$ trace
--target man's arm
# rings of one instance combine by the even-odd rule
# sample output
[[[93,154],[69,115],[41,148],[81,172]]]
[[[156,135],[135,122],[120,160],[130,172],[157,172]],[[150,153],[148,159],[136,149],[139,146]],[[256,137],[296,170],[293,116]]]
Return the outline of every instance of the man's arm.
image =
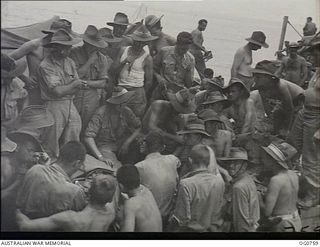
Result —
[[[178,187],[177,199],[175,208],[173,213],[173,217],[177,222],[179,226],[186,226],[190,220],[191,218],[191,202],[192,198],[190,198],[190,193],[186,185],[181,181]]]
[[[291,123],[292,121],[294,108],[293,103],[293,101],[289,90],[287,84],[283,83],[280,82],[279,89],[280,94],[283,105],[284,111],[287,115],[285,126],[287,127],[283,130],[285,131],[288,131]]]
[[[185,86],[188,88],[192,87],[193,83],[194,75],[195,65],[195,61],[194,56],[189,53],[192,57],[191,56],[191,61],[190,68],[186,71],[185,80]]]
[[[281,186],[277,178],[273,177],[270,181],[268,186],[268,190],[266,194],[265,201],[265,209],[264,207],[265,216],[268,217],[272,216],[272,214],[273,210],[278,198]]]
[[[204,46],[201,45],[201,39],[202,41],[201,36],[202,35],[201,31],[197,30],[196,30],[192,32],[191,33],[191,34],[193,38],[193,45],[197,47],[199,49],[206,53],[207,51]]]
[[[121,48],[115,59],[110,67],[110,72],[112,77],[117,78],[127,61],[126,59],[122,62],[120,62],[122,54],[123,54],[125,48],[123,47],[121,47]]]
[[[275,75],[276,76],[280,78],[282,78],[282,74],[284,70],[285,66],[285,62],[283,61],[282,61],[278,70],[276,70]]]
[[[252,127],[254,123],[253,120],[254,120],[253,118],[255,111],[254,102],[249,98],[248,97],[246,104],[246,113],[244,121],[244,124],[241,131],[241,134],[248,133],[252,131]]]
[[[152,87],[153,81],[153,60],[151,56],[149,54],[144,61],[145,80],[144,84],[145,92],[147,93],[150,89]]]
[[[238,50],[234,56],[234,58],[231,70],[231,77],[236,77],[238,70],[240,66],[243,61],[244,56],[239,51]]]
[[[303,86],[306,80],[307,80],[308,74],[308,70],[306,62],[304,59],[301,59],[301,79],[300,86]]]
[[[133,199],[129,199],[124,202],[124,218],[122,222],[121,221],[120,231],[123,232],[134,232],[135,228],[135,208],[131,200]]]
[[[37,40],[31,40],[23,44],[17,49],[10,53],[9,56],[15,60],[17,60],[29,54],[39,47],[41,44],[39,39],[35,39]]]

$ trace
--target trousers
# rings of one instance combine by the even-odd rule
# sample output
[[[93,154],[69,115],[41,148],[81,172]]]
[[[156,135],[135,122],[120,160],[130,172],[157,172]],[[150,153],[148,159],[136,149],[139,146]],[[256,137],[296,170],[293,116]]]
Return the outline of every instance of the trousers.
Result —
[[[131,87],[127,87],[125,88],[129,91],[134,91],[135,93],[135,94],[132,99],[131,99],[127,105],[135,114],[137,117],[142,118],[145,112],[146,107],[147,103],[146,95],[144,87],[135,88]]]

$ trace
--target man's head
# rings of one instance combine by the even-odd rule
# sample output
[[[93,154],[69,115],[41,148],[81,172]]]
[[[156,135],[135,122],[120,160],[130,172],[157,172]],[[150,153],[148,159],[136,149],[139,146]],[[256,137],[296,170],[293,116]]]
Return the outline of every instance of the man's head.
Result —
[[[292,59],[293,58],[297,57],[297,53],[299,48],[300,48],[298,43],[297,42],[293,42],[291,43],[290,43],[288,47],[289,47],[289,55]]]
[[[151,34],[145,25],[142,25],[136,29],[133,33],[129,35],[132,39],[133,40],[132,49],[139,52],[140,51],[142,51],[144,46],[148,44],[150,41],[158,39],[158,37],[151,35]]]
[[[135,189],[139,188],[140,184],[140,175],[137,168],[133,165],[122,165],[117,171],[116,177],[120,187],[121,192],[126,193],[127,193]]]
[[[161,31],[162,31],[161,20],[163,16],[163,14],[161,17],[157,17],[154,15],[150,15],[145,18],[145,24],[149,31],[150,31],[151,35],[157,36],[160,35]]]
[[[312,22],[312,17],[307,17],[307,22]]]
[[[206,168],[209,166],[210,158],[210,154],[208,149],[205,145],[199,144],[193,147],[190,154],[189,160],[192,170],[195,170],[201,168]]]
[[[176,50],[177,54],[181,56],[185,54],[189,49],[191,44],[193,43],[193,39],[191,34],[187,32],[180,32],[177,37]]]
[[[239,101],[239,100],[248,98],[250,96],[250,92],[249,91],[243,83],[242,81],[236,78],[231,78],[231,79],[228,86],[225,88],[225,92],[227,93],[228,100],[234,103],[235,102]]]
[[[183,130],[178,132],[177,134],[182,135],[186,145],[191,146],[195,145],[200,143],[203,137],[210,137],[210,136],[205,130],[204,121],[200,119],[195,115],[190,115],[186,125]]]
[[[253,35],[249,38],[247,38],[245,39],[249,42],[248,45],[251,50],[258,50],[262,48],[260,47],[268,48],[269,46],[266,42],[266,35],[261,31],[255,31],[251,34]]]
[[[83,144],[77,141],[70,141],[62,146],[60,150],[60,154],[58,158],[58,161],[67,174],[70,176],[79,170],[84,169],[84,163],[86,154],[86,150]]]
[[[164,140],[162,136],[158,133],[154,132],[151,132],[146,136],[145,141],[146,149],[148,153],[161,152],[163,151],[165,146],[164,145]]]
[[[95,177],[94,178],[91,184],[91,186],[89,190],[90,200],[91,203],[100,205],[102,206],[112,201],[116,188],[116,184],[117,182],[115,178],[111,175],[100,174]]]
[[[124,34],[126,30],[128,25],[129,25],[129,20],[126,14],[125,14],[121,12],[117,12],[115,16],[113,22],[107,22],[107,25],[112,26],[113,26],[113,33],[115,37],[122,37]]]
[[[223,167],[225,167],[228,171],[231,177],[235,178],[242,174],[246,171],[248,158],[247,152],[245,149],[237,147],[231,147],[229,157],[218,158],[222,163]]]
[[[277,68],[276,64],[271,61],[265,60],[264,60],[257,63],[255,69],[252,71],[254,79],[254,84],[252,87],[253,90],[257,89],[260,90],[266,90],[270,89],[273,90],[275,86],[279,81],[279,78],[274,75],[277,70]]]
[[[206,68],[204,71],[204,77],[207,78],[212,79],[214,75],[214,71],[210,68]]]
[[[204,31],[206,29],[208,22],[206,19],[202,19],[198,21],[198,30],[200,31]]]

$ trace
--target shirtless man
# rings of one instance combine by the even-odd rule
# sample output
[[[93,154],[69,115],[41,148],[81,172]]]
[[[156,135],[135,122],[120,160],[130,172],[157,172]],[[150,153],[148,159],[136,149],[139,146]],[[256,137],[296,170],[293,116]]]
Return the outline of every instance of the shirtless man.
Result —
[[[253,76],[251,71],[252,57],[252,51],[256,51],[260,49],[261,49],[261,47],[267,48],[270,46],[265,42],[266,38],[266,37],[264,33],[260,31],[254,31],[251,37],[246,39],[248,42],[245,46],[238,49],[234,57],[233,64],[231,70],[231,77],[237,78],[241,80],[246,86],[249,90],[254,81],[253,80]]]
[[[100,174],[93,178],[92,184],[89,190],[89,194],[90,202],[82,211],[78,212],[70,210],[61,212],[44,218],[30,219],[19,211],[17,211],[17,221],[21,231],[52,231],[59,230],[71,232],[103,232],[108,231],[109,226],[114,219],[114,214],[111,208],[106,206],[106,204],[111,202],[116,189],[116,179],[110,175]]]
[[[267,147],[262,147],[265,152],[263,156],[263,163],[270,168],[273,174],[268,186],[268,190],[262,207],[264,210],[265,217],[271,220],[277,217],[283,219],[280,222],[272,227],[271,231],[278,232],[300,232],[302,227],[300,217],[298,213],[297,207],[299,184],[299,179],[297,174],[293,171],[289,170],[290,162],[297,152],[295,148],[285,142],[279,143],[273,142]]]
[[[280,67],[275,73],[276,76],[280,78],[282,77],[282,74],[284,74],[284,79],[294,83],[302,87],[304,85],[307,78],[308,74],[307,64],[305,59],[297,54],[297,52],[299,48],[299,44],[295,42],[289,44],[289,56],[283,59],[281,63]]]
[[[13,51],[10,55],[13,59],[17,60],[25,56],[27,61],[29,73],[29,78],[25,77],[21,78],[26,82],[28,88],[29,98],[29,105],[35,105],[44,104],[40,96],[40,92],[38,79],[39,75],[39,67],[41,62],[47,53],[47,49],[42,46],[49,42],[53,33],[57,30],[61,28],[67,31],[73,35],[77,35],[71,31],[71,22],[65,19],[58,19],[51,24],[50,30],[42,30],[43,33],[47,34],[45,37],[32,40],[25,43],[17,49]]]
[[[252,88],[258,90],[263,102],[264,108],[268,115],[273,114],[274,122],[274,132],[279,133],[283,136],[287,136],[292,122],[294,118],[294,114],[301,108],[301,104],[303,101],[304,90],[299,86],[283,79],[280,79],[274,75],[274,69],[271,61],[263,60],[257,64],[254,70],[252,71],[254,75],[255,83]],[[269,98],[281,101],[281,108],[277,110],[268,111],[269,106],[267,100],[265,99]]]
[[[127,199],[125,199],[123,207],[123,219],[120,225],[120,230],[123,232],[162,232],[162,221],[160,212],[155,200],[152,194],[149,189],[144,186],[140,184],[140,176],[138,170],[135,166],[131,165],[124,165],[118,169],[117,174],[117,180],[119,184],[121,192],[127,196]]]

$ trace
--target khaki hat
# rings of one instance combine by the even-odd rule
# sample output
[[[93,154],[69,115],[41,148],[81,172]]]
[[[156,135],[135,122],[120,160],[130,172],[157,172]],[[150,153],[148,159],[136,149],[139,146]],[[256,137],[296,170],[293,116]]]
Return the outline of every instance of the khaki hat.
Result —
[[[278,77],[274,75],[276,74],[275,73],[278,68],[274,62],[268,60],[265,60],[258,62],[255,67],[252,71],[253,74],[257,73],[258,74],[266,74],[274,77]]]
[[[67,32],[63,29],[58,29],[53,35],[50,42],[47,44],[42,46],[46,47],[50,47],[53,44],[59,44],[67,46],[71,46],[81,42],[83,40],[80,38],[76,38],[72,36]]]
[[[224,161],[239,160],[243,160],[248,161],[248,156],[247,152],[244,148],[238,147],[231,147],[229,157],[218,157],[217,160]]]
[[[201,111],[198,115],[198,117],[204,121],[204,122],[211,121],[215,121],[223,123],[220,118],[219,116],[214,110],[210,109],[208,109]]]
[[[112,97],[106,101],[112,104],[122,104],[127,102],[131,100],[135,94],[135,92],[133,91],[129,91],[124,88],[120,86],[116,87],[115,87],[113,92],[112,93]]]
[[[277,164],[286,169],[289,169],[288,162],[297,154],[297,150],[292,146],[289,144],[285,142],[280,143],[276,142],[272,142],[269,146],[265,147],[262,147],[263,150],[275,160]]]
[[[121,12],[120,12],[116,13],[116,14],[114,18],[114,21],[112,22],[107,22],[107,25],[112,26],[119,25],[124,26],[128,26],[130,24],[128,19],[127,15]]]
[[[8,134],[8,136],[11,140],[15,141],[19,146],[19,140],[23,139],[25,140],[29,140],[33,142],[35,144],[36,148],[35,152],[44,152],[44,151],[38,139],[31,134],[26,131],[22,131],[18,130],[20,131],[13,131]]]
[[[266,37],[264,33],[261,31],[255,31],[251,34],[253,35],[249,38],[246,38],[246,40],[250,42],[251,43],[252,43],[256,44],[265,48],[267,48],[270,46],[264,41],[266,41]]]
[[[152,27],[162,19],[164,15],[159,16],[161,17],[157,17],[154,15],[150,15],[146,17],[145,20],[145,25],[151,28]]]
[[[101,36],[106,42],[111,43],[118,43],[122,41],[122,38],[115,37],[113,34],[112,30],[108,28],[104,27],[106,28],[103,28],[99,29],[99,32]]]
[[[6,128],[3,126],[1,126],[1,152],[12,152],[16,149],[17,145],[17,144],[8,138],[6,134]]]
[[[24,128],[32,128],[37,129],[51,126],[55,123],[54,118],[52,114],[45,106],[39,105],[30,105],[21,111],[17,119],[14,123],[14,127],[17,129]]]
[[[134,41],[145,42],[155,40],[159,38],[156,36],[152,36],[148,29],[147,29],[145,25],[140,25],[138,29],[133,32],[132,34],[128,35],[127,36],[131,37]]]
[[[241,80],[237,78],[231,78],[229,82],[229,85],[223,89],[224,92],[228,92],[231,86],[238,85],[239,85],[243,88],[245,89],[245,93],[247,98],[250,96],[250,92],[249,90]]]
[[[108,43],[104,40],[101,34],[97,28],[93,25],[88,25],[85,31],[81,36],[83,39],[83,41],[88,43],[93,46],[100,48],[106,48],[108,47]]]
[[[195,116],[196,117],[190,117],[185,127],[182,131],[178,131],[177,134],[180,135],[186,134],[197,133],[210,137],[210,134],[206,132],[205,128],[204,121]]]
[[[168,93],[168,98],[170,102],[174,108],[177,112],[185,114],[192,113],[196,110],[195,97],[195,95],[193,91],[188,89],[183,89],[174,94],[172,93]]]
[[[43,33],[48,34],[52,34],[59,30],[60,29],[62,29],[69,33],[72,36],[79,38],[79,34],[73,31],[72,30],[72,23],[69,21],[65,19],[58,19],[60,20],[53,21],[51,25],[49,30],[42,30]]]
[[[208,96],[207,97],[206,101],[201,104],[204,105],[213,104],[219,102],[223,102],[224,104],[224,108],[225,108],[229,107],[231,103],[228,101],[227,97],[220,92],[218,91],[214,91],[216,92],[210,92]]]

